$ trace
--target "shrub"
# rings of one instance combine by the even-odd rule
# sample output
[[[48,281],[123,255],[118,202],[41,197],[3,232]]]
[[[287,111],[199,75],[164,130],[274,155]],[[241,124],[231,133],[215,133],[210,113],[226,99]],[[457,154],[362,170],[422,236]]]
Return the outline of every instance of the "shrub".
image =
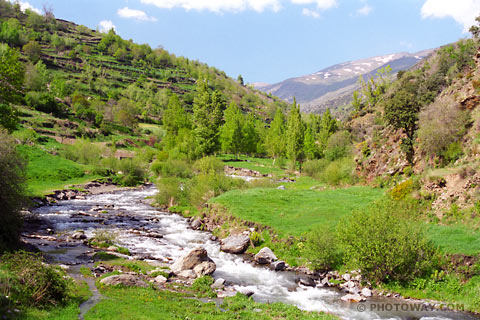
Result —
[[[40,93],[42,92],[32,92],[27,93],[25,97],[26,104],[30,107],[34,108],[35,110],[47,113],[50,113],[58,117],[64,116],[66,111],[63,105],[58,103],[52,95],[46,92]]]
[[[123,173],[115,178],[116,182],[122,185],[127,186],[134,186],[144,182],[146,176],[146,172],[141,163],[132,159],[123,159],[119,162],[118,169]]]
[[[0,103],[0,127],[2,127],[6,129],[11,133],[15,130],[19,121],[19,119],[16,110],[8,104]]]
[[[463,154],[463,150],[462,146],[460,142],[454,142],[450,144],[449,144],[445,150],[441,153],[441,155],[444,161],[444,163],[452,163],[459,159]]]
[[[25,201],[25,170],[26,164],[24,159],[17,152],[15,143],[12,137],[8,135],[5,131],[0,130],[0,201],[1,205],[0,216],[0,253],[15,246],[18,242],[21,223],[18,213]]]
[[[161,178],[157,183],[157,187],[158,191],[156,197],[157,202],[162,205],[165,205],[169,207],[173,206],[176,204],[178,204],[183,195],[182,187],[183,187],[181,182],[178,178],[172,177],[168,177],[166,178]]]
[[[263,240],[261,234],[255,231],[250,234],[250,240],[253,245],[253,246],[257,247],[256,246],[260,245]]]
[[[69,291],[73,283],[60,268],[51,266],[44,264],[40,255],[21,251],[13,254],[8,253],[3,255],[0,263],[0,291],[3,296],[8,296],[7,300],[2,301],[0,307],[6,307],[18,305],[36,307],[43,307],[52,306],[65,303],[71,298]]]
[[[349,158],[344,158],[330,163],[318,176],[321,181],[331,185],[348,184],[355,182],[354,167],[354,161]]]
[[[169,159],[165,161],[156,161],[152,164],[151,168],[154,173],[159,176],[164,177],[168,177],[189,178],[192,174],[191,169],[188,163],[184,160]]]
[[[209,157],[205,157],[198,160],[194,163],[193,168],[196,173],[203,174],[207,174],[213,172],[219,174],[223,174],[224,167],[224,163],[220,160],[213,156],[207,156]]]
[[[228,177],[223,174],[219,174],[211,172],[208,174],[201,174],[196,176],[187,183],[186,190],[188,194],[188,198],[191,205],[198,207],[200,207],[207,202],[210,198],[215,197],[225,192],[233,189],[242,187],[246,182],[242,180]]]
[[[413,185],[413,181],[411,180],[407,180],[397,185],[392,189],[390,193],[391,197],[395,200],[401,200],[405,198],[406,196],[412,192],[414,188]]]
[[[340,265],[342,258],[336,235],[327,225],[323,225],[318,227],[308,233],[305,251],[306,256],[311,263],[314,269],[320,271],[326,271],[331,270]]]
[[[303,172],[309,176],[314,178],[318,177],[320,173],[324,170],[328,163],[329,162],[324,159],[321,159],[317,160],[312,160],[306,161],[303,165]]]
[[[419,225],[399,217],[399,212],[405,209],[395,202],[385,200],[384,202],[377,204],[366,212],[357,212],[340,222],[338,226],[338,235],[344,254],[344,259],[348,267],[359,268],[366,279],[373,282],[408,281],[424,275],[432,270],[435,266],[437,254],[435,248],[426,238]]]
[[[102,157],[103,148],[98,145],[87,140],[81,139],[77,139],[74,145],[65,145],[63,148],[63,156],[68,159],[77,162],[84,164],[98,165]]]
[[[210,276],[202,276],[194,281],[191,288],[197,293],[197,297],[202,297],[215,298],[216,294],[210,286],[214,283],[214,279]]]
[[[346,157],[350,153],[351,145],[351,134],[347,131],[340,131],[335,133],[328,139],[327,144],[325,151],[325,158],[331,161],[334,161]]]

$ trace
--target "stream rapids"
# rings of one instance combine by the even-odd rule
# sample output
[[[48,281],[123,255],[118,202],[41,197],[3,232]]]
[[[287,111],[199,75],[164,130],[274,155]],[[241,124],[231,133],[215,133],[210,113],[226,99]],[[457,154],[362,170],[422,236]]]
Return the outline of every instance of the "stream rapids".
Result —
[[[297,284],[298,275],[291,272],[276,272],[264,267],[252,265],[241,256],[221,252],[218,241],[213,241],[210,233],[191,229],[187,220],[179,215],[161,211],[151,206],[147,198],[155,195],[156,190],[154,187],[87,196],[83,199],[67,200],[35,209],[33,213],[37,220],[34,228],[30,226],[29,235],[24,234],[24,240],[36,246],[57,263],[69,266],[71,270],[77,268],[82,264],[87,265],[93,263],[88,253],[93,250],[80,241],[67,241],[75,231],[83,230],[89,238],[102,229],[117,234],[116,243],[129,249],[133,256],[143,256],[155,263],[160,262],[170,264],[196,247],[203,247],[218,267],[212,277],[225,279],[228,283],[232,283],[235,290],[241,292],[254,291],[252,298],[258,302],[281,302],[295,305],[301,309],[309,311],[321,311],[337,315],[344,319],[421,319],[425,320],[446,319],[480,319],[477,315],[461,312],[428,310],[412,302],[383,297],[373,297],[362,303],[347,303],[340,299],[345,293],[333,288],[315,287],[308,287]],[[93,215],[79,215],[79,212],[90,212],[97,207]],[[44,237],[36,238],[31,235],[47,236],[53,232],[55,237]],[[152,237],[147,235],[153,232],[163,237]]]

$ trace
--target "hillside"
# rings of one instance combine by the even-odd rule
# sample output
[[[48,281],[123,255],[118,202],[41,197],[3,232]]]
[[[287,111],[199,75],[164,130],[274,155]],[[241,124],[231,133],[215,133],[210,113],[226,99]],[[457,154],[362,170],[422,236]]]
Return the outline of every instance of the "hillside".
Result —
[[[266,84],[257,84],[255,87],[260,90],[270,93],[283,99],[291,102],[294,96],[300,104],[303,112],[314,113],[322,113],[329,107],[335,115],[338,108],[351,102],[353,92],[361,87],[358,82],[360,75],[365,79],[376,76],[377,71],[389,65],[392,69],[392,75],[394,75],[399,71],[408,69],[433,52],[433,50],[425,50],[412,54],[403,52],[399,53],[346,62],[331,66],[311,74],[288,79],[272,85]]]

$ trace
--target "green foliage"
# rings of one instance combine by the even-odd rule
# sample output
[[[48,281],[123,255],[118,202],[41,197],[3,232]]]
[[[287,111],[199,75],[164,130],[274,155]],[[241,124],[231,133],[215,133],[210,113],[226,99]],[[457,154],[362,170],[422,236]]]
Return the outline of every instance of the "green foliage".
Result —
[[[292,107],[289,114],[287,122],[286,141],[286,151],[287,157],[291,160],[293,168],[295,168],[297,160],[301,160],[303,156],[304,129],[304,124],[301,117],[300,110],[300,106],[294,101]]]
[[[157,175],[164,178],[166,177],[191,178],[192,172],[191,168],[188,162],[184,160],[169,159],[165,161],[161,161],[157,160],[153,163],[152,162],[151,170]]]
[[[157,191],[156,199],[157,203],[170,207],[171,207],[179,203],[180,200],[185,197],[183,190],[182,191],[183,183],[178,178],[174,177],[165,177],[167,178],[162,178],[158,180],[157,185],[158,193]]]
[[[113,109],[113,116],[115,121],[120,124],[127,127],[132,128],[136,128],[138,123],[137,116],[138,112],[134,104],[129,100],[125,98],[121,98],[117,103]]]
[[[208,173],[222,174],[224,170],[224,166],[223,162],[215,157],[211,156],[207,157],[204,157],[196,161],[193,165],[193,170],[198,173],[201,174],[210,174]]]
[[[216,173],[213,171],[209,171],[209,173],[202,173],[196,176],[187,182],[186,187],[189,203],[197,208],[202,206],[211,198],[216,197],[225,192],[234,189],[240,188],[246,183],[242,180],[228,177],[221,173]]]
[[[203,156],[211,155],[219,149],[219,130],[222,123],[223,110],[225,109],[225,102],[218,91],[210,92],[206,81],[201,81],[197,86],[197,95],[194,100],[193,107],[194,128],[196,143],[197,154]]]
[[[286,131],[285,124],[285,117],[282,110],[278,107],[276,110],[275,116],[273,120],[267,133],[265,144],[266,145],[266,149],[271,157],[273,157],[275,160],[285,154],[285,129]]]
[[[354,172],[355,168],[355,163],[352,159],[347,157],[332,162],[325,166],[325,169],[320,173],[317,176],[319,180],[325,183],[336,186],[342,184],[352,184],[356,181],[357,177]]]
[[[309,176],[315,178],[319,178],[321,173],[322,173],[326,166],[329,164],[327,160],[323,159],[318,159],[316,160],[312,160],[306,161],[303,165],[303,173],[304,173]]]
[[[41,256],[34,254],[21,251],[16,253],[6,253],[1,257],[0,268],[0,291],[3,296],[8,296],[7,300],[2,300],[0,307],[5,310],[4,307],[12,307],[18,304],[23,306],[38,307],[45,307],[65,304],[71,298],[70,293],[72,285],[72,280],[66,277],[65,273],[61,269],[50,266],[43,263]]]
[[[245,149],[243,145],[244,135],[243,131],[245,123],[245,119],[240,109],[233,101],[229,106],[224,113],[225,122],[220,129],[220,140],[222,148],[222,151],[232,153],[236,156]]]
[[[15,141],[4,131],[0,129],[0,175],[2,178],[0,181],[0,202],[2,206],[0,213],[0,253],[8,249],[15,247],[18,243],[21,224],[19,215],[19,211],[25,203],[25,161],[16,150]]]
[[[65,113],[65,109],[63,105],[57,102],[51,94],[47,92],[38,92],[32,91],[27,93],[25,97],[25,101],[28,106],[33,108],[38,111],[52,114],[58,117],[63,117]]]
[[[193,283],[191,288],[195,291],[197,297],[201,297],[214,298],[217,296],[215,292],[210,286],[214,283],[214,279],[210,276],[203,276],[201,277],[196,279]]]
[[[181,107],[180,101],[177,95],[174,94],[170,96],[167,108],[164,112],[163,117],[163,126],[166,131],[166,145],[167,149],[173,148],[178,140],[178,135],[182,129],[191,129],[191,124],[187,114],[182,106]]]
[[[46,91],[47,87],[47,84],[49,80],[49,75],[45,65],[42,61],[38,61],[35,65],[31,64],[32,63],[27,64],[26,68],[25,79],[25,86],[27,90],[32,91]]]
[[[18,125],[19,119],[15,108],[7,104],[0,103],[0,127],[2,127],[10,132],[10,133],[14,131]]]
[[[390,196],[395,200],[402,200],[406,198],[414,189],[414,185],[413,181],[410,179],[405,181],[404,181],[395,186],[390,192]]]
[[[334,161],[348,156],[351,152],[352,139],[350,133],[347,131],[340,131],[331,135],[328,140],[324,153],[326,159],[330,161]]]
[[[22,98],[22,87],[24,80],[24,75],[25,71],[23,64],[19,60],[18,52],[5,44],[0,44],[0,78],[2,79],[0,83],[0,103],[16,103]]]
[[[145,181],[147,174],[143,164],[138,162],[133,159],[126,158],[119,161],[118,165],[118,169],[122,174],[115,176],[115,181],[121,185],[126,186],[135,186]]]
[[[321,271],[329,271],[334,269],[342,263],[342,257],[338,241],[335,232],[332,231],[330,226],[326,225],[322,225],[315,228],[307,234],[307,240],[305,250],[305,254],[314,269]]]
[[[63,145],[63,156],[67,159],[83,164],[90,165],[98,165],[104,151],[102,147],[95,143],[82,139],[77,139],[73,145]]]
[[[263,240],[261,234],[255,231],[250,234],[250,240],[253,245],[254,246],[256,247],[261,244],[262,240]]]
[[[441,156],[447,164],[448,163],[453,163],[460,158],[463,154],[463,150],[462,146],[460,142],[456,141],[449,144],[446,148],[441,154]]]
[[[374,206],[366,212],[356,212],[339,224],[338,231],[339,237],[344,253],[344,260],[351,267],[360,269],[364,277],[373,282],[408,281],[426,274],[435,268],[436,251],[431,243],[427,239],[424,232],[416,223],[399,217],[396,211],[401,209],[394,201],[385,201]]]
[[[39,61],[42,54],[42,50],[41,47],[37,41],[29,41],[28,43],[24,45],[22,49],[32,63],[36,64]]]

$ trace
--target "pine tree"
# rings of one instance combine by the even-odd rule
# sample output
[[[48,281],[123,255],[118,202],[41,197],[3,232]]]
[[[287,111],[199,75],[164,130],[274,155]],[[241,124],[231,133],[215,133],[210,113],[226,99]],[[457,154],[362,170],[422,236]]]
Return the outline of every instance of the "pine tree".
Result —
[[[229,106],[225,111],[224,116],[225,123],[223,125],[220,130],[220,139],[222,151],[233,153],[237,159],[239,154],[242,150],[243,134],[244,117],[239,107],[233,102]]]
[[[194,130],[196,143],[196,151],[199,156],[206,156],[212,154],[219,150],[219,129],[222,124],[223,112],[225,108],[225,103],[218,91],[210,92],[206,81],[201,81],[197,86],[197,95],[194,100],[193,107],[194,124],[195,126]]]
[[[304,130],[304,124],[302,118],[301,119],[300,106],[296,102],[295,98],[288,117],[287,125],[286,140],[286,146],[287,156],[291,161],[295,169],[297,160],[302,160],[303,152]]]
[[[275,163],[276,159],[282,156],[285,152],[285,117],[281,109],[277,108],[274,119],[271,124],[270,128],[267,133],[266,140],[266,148],[268,152],[273,158]]]

